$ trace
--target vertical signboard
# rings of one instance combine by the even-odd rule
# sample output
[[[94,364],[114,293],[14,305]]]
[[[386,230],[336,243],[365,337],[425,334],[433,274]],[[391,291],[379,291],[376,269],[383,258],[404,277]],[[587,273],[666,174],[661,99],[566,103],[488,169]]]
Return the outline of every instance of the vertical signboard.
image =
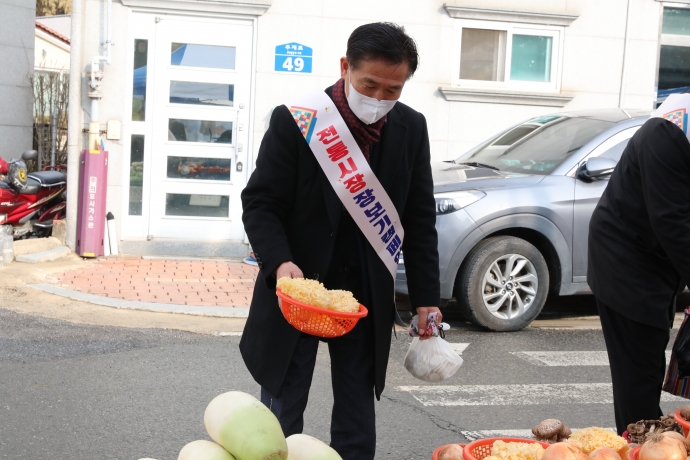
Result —
[[[108,152],[100,150],[82,151],[80,170],[79,199],[76,253],[83,257],[96,257],[104,255],[104,239],[108,162]]]
[[[312,48],[295,42],[275,46],[275,53],[274,70],[277,72],[282,72],[308,74],[312,74],[312,68],[313,52]]]

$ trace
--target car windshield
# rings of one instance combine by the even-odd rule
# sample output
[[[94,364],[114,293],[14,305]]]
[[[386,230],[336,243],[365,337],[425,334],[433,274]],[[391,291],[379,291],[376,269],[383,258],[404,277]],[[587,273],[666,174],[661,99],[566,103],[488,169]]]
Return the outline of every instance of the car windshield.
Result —
[[[547,175],[594,137],[613,126],[611,122],[586,118],[573,117],[562,115],[552,115],[532,119],[499,135],[455,160],[457,164],[468,163],[480,166],[491,167],[504,171],[542,175]]]

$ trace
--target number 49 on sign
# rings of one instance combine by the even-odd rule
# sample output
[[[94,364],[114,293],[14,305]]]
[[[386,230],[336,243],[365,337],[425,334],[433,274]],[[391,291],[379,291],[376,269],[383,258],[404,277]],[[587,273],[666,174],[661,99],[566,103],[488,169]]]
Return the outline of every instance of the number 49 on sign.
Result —
[[[300,72],[304,71],[304,64],[305,66],[304,58],[298,57],[294,58],[294,62],[292,57],[286,57],[281,67],[288,72]]]
[[[295,42],[276,46],[275,51],[275,65],[274,70],[277,72],[304,73],[312,73],[312,58],[313,60],[312,48],[306,46]]]

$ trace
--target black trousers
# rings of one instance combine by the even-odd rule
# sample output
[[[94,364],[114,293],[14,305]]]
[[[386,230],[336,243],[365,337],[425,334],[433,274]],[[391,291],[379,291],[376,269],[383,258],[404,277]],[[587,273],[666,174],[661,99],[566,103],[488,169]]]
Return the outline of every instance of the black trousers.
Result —
[[[333,339],[325,339],[328,345],[331,362],[331,374],[334,402],[331,421],[331,447],[337,451],[344,460],[374,460],[376,442],[374,396],[374,356],[373,333],[368,316],[360,320],[352,331],[344,336]],[[304,423],[303,416],[306,407],[316,360],[319,338],[302,333],[293,355],[281,393],[275,397],[262,388],[261,401],[277,416],[286,437],[298,433],[302,433]]]
[[[670,330],[664,330],[630,320],[596,299],[609,359],[612,381],[616,427],[619,435],[627,429],[627,425],[642,420],[658,419],[663,413],[659,406],[666,365],[665,351],[670,337]]]

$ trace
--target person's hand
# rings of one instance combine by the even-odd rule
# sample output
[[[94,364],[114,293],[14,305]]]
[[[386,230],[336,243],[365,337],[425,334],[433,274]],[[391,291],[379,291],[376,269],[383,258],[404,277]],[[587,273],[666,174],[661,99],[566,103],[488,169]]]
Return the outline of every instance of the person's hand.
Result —
[[[276,272],[276,280],[284,277],[293,278],[304,278],[303,274],[297,265],[290,261],[282,263],[277,269]]]
[[[419,307],[416,309],[419,317],[418,327],[418,331],[420,336],[420,340],[427,340],[432,336],[425,336],[426,331],[427,327],[427,318],[429,313],[436,312],[437,314],[436,318],[439,326],[442,320],[442,314],[438,307],[427,306],[429,307]]]

